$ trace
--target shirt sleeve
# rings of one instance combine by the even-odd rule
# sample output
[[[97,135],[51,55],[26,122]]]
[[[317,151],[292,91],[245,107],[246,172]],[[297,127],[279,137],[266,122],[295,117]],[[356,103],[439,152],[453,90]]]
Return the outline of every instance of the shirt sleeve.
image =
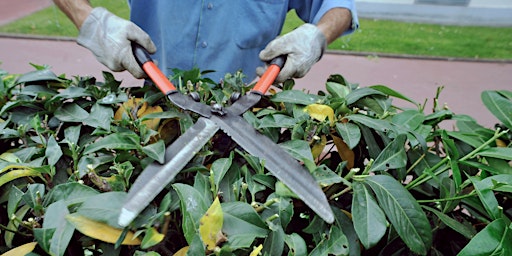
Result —
[[[343,35],[349,34],[355,31],[359,26],[358,18],[355,4],[353,0],[306,0],[304,1],[290,1],[290,9],[295,9],[299,17],[304,21],[308,23],[316,24],[327,11],[334,8],[345,8],[351,11],[352,17],[352,23],[348,30],[343,33]]]

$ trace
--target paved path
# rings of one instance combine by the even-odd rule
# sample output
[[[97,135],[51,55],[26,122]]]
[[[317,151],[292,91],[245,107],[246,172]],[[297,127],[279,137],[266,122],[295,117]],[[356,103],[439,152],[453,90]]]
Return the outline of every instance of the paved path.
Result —
[[[447,103],[449,108],[456,113],[467,114],[474,117],[482,124],[491,128],[497,121],[481,103],[480,94],[483,90],[512,90],[512,63],[471,62],[380,57],[374,58],[362,56],[335,54],[328,53],[312,69],[306,77],[297,80],[297,88],[309,90],[312,94],[320,90],[325,90],[325,81],[330,74],[338,73],[344,75],[348,81],[365,86],[380,84],[386,85],[404,94],[421,103],[428,99],[427,109],[431,108],[437,87],[445,86],[440,98],[440,104]],[[0,38],[0,68],[12,73],[23,73],[33,70],[29,63],[50,65],[56,74],[65,74],[69,77],[76,75],[90,75],[102,79],[102,71],[108,69],[97,62],[92,54],[72,41],[39,40],[27,39]],[[122,80],[125,86],[140,86],[142,82],[133,78],[128,72],[115,73],[116,78]],[[412,107],[408,103],[396,100],[396,104],[403,107]]]
[[[512,63],[473,62],[382,57],[372,58],[364,56],[334,54],[328,53],[312,69],[306,77],[297,80],[297,88],[305,89],[314,93],[325,88],[324,84],[329,75],[337,73],[344,75],[348,81],[365,86],[384,84],[406,95],[419,102],[427,101],[427,110],[432,106],[432,99],[436,92],[436,87],[445,86],[440,98],[440,104],[447,103],[449,108],[456,113],[470,115],[476,118],[483,126],[492,127],[497,121],[487,110],[481,102],[480,95],[483,90],[512,90]],[[90,52],[71,41],[62,41],[0,37],[0,68],[12,73],[23,73],[34,70],[29,63],[50,65],[56,74],[65,74],[69,77],[76,75],[84,76],[89,75],[102,79],[102,71],[108,69],[98,63]],[[53,4],[51,0],[1,0],[0,5],[0,25]],[[127,72],[115,73],[116,78],[122,80],[125,86],[140,86],[142,82],[135,79]],[[395,99],[396,104],[403,107],[411,107],[408,103]]]
[[[0,25],[3,25],[42,9],[52,5],[53,4],[52,0],[2,0],[0,3]]]

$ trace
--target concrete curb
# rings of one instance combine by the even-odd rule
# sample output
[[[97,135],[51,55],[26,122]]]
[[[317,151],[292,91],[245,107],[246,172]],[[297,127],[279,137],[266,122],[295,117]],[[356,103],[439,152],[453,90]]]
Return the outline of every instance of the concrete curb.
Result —
[[[369,52],[358,52],[338,50],[329,50],[329,49],[324,52],[327,54],[341,55],[360,56],[366,56],[370,58],[377,58],[381,57],[392,58],[408,59],[429,60],[453,61],[466,62],[472,62],[495,63],[512,63],[512,58],[511,60],[505,59],[488,59],[466,58],[451,57],[435,56],[424,56],[420,55],[398,54],[389,53]],[[74,37],[53,36],[37,35],[33,35],[10,33],[0,33],[0,38],[23,39],[30,40],[63,41],[74,41],[77,39]]]

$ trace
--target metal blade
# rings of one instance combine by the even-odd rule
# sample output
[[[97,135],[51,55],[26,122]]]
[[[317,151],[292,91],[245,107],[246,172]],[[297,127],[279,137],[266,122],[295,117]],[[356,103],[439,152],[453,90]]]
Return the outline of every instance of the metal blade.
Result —
[[[154,162],[144,169],[144,170],[134,183],[127,196],[127,200],[123,206],[118,220],[118,224],[124,227],[131,223],[135,218],[161,191],[165,186],[171,182],[174,178],[186,165],[194,156],[210,139],[218,130],[219,128],[215,123],[208,119],[200,117],[194,125],[190,128],[166,149],[165,158],[166,163],[163,165]]]
[[[256,130],[241,117],[232,113],[229,110],[222,118],[212,114],[211,119],[213,121],[237,143],[249,153],[260,158],[265,160],[265,166],[272,174],[286,185],[306,204],[322,218],[329,223],[333,223],[334,216],[326,197],[318,184],[307,170],[278,145]]]
[[[204,117],[210,117],[212,112],[211,111],[211,107],[200,102],[195,101],[189,96],[182,94],[177,91],[173,91],[167,95],[168,99],[175,105],[185,110],[189,110],[194,112]]]

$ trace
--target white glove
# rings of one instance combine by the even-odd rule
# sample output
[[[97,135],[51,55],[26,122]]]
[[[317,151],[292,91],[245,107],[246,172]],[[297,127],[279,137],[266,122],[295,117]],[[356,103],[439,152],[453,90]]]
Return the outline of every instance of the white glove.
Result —
[[[324,34],[313,24],[305,24],[282,36],[278,37],[272,41],[260,52],[259,56],[262,61],[267,62],[278,56],[283,55],[287,56],[287,58],[284,66],[276,79],[278,83],[283,82],[287,79],[292,78],[300,78],[306,75],[306,74],[310,69],[321,57],[327,44]],[[256,71],[259,76],[262,76],[267,67],[258,67]]]
[[[93,9],[81,26],[79,35],[77,39],[77,43],[89,49],[96,57],[98,61],[113,71],[121,71],[128,70],[135,78],[141,78],[146,77],[145,73],[140,67],[136,61],[131,49],[131,42],[134,41],[141,45],[151,53],[156,52],[156,47],[147,33],[146,33],[139,27],[131,22],[116,16],[104,8],[98,7]]]

